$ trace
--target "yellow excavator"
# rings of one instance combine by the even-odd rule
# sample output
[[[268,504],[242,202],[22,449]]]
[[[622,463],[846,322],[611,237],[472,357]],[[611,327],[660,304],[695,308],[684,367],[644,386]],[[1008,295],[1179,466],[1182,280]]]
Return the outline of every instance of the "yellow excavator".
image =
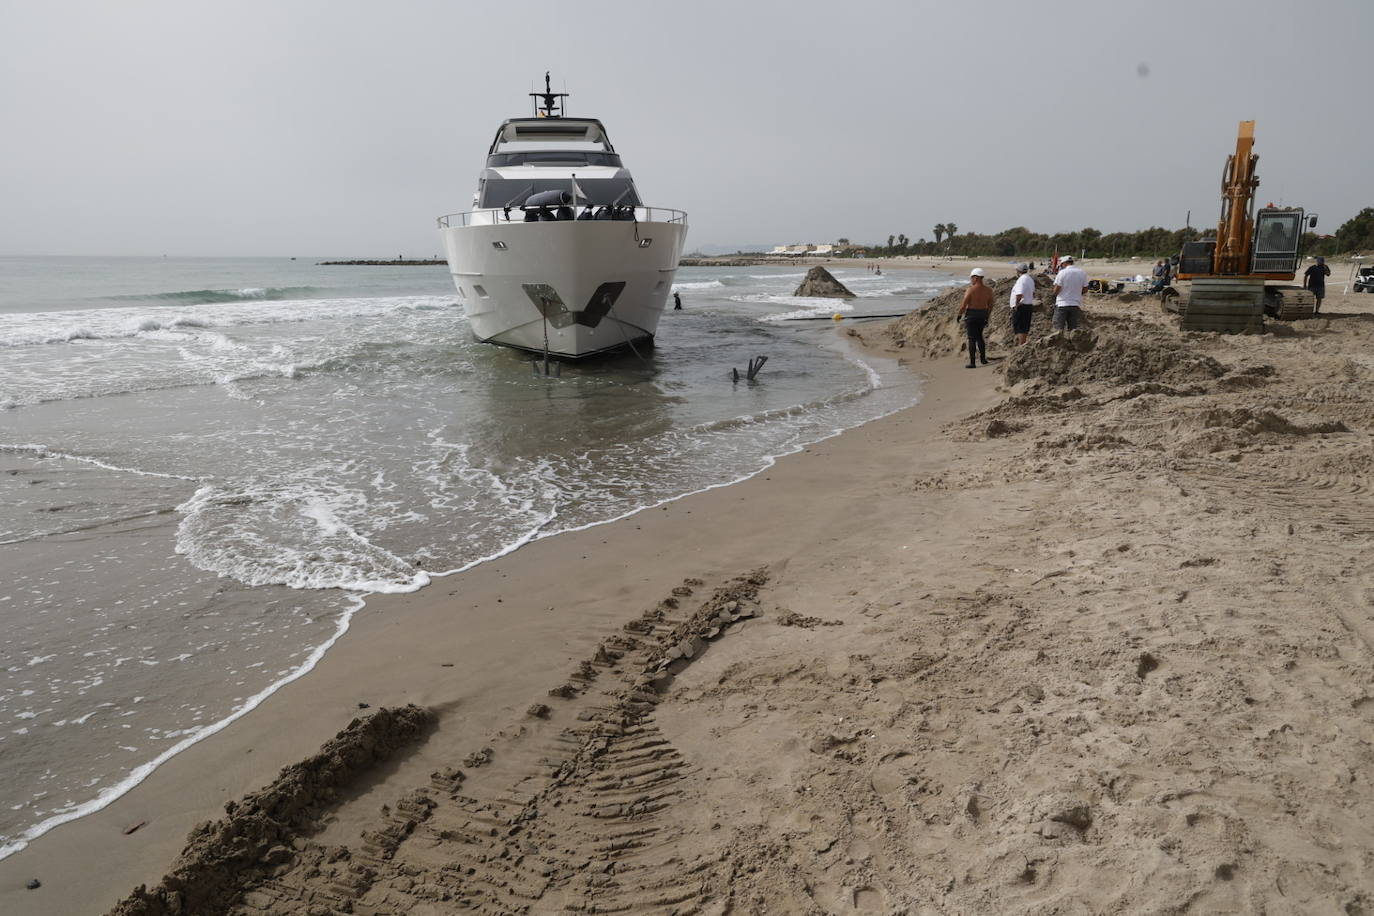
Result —
[[[1255,121],[1240,121],[1235,154],[1228,157],[1223,173],[1221,215],[1215,237],[1183,244],[1176,279],[1192,282],[1184,295],[1170,286],[1161,295],[1162,306],[1181,315],[1182,329],[1239,332],[1261,331],[1265,314],[1282,321],[1312,317],[1316,306],[1315,296],[1299,286],[1272,284],[1268,281],[1293,281],[1300,261],[1300,248],[1304,230],[1316,227],[1317,214],[1306,214],[1303,209],[1269,206],[1254,210],[1255,192],[1260,183],[1255,171],[1258,157],[1253,151]]]

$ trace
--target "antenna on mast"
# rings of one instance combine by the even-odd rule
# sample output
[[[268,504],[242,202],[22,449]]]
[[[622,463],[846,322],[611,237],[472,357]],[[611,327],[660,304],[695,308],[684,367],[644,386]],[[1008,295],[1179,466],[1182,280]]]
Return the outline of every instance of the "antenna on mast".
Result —
[[[545,91],[528,93],[534,100],[535,116],[545,118],[558,118],[564,115],[564,105],[562,101],[570,94],[565,92],[559,93],[552,92],[550,73],[546,70],[545,79]]]

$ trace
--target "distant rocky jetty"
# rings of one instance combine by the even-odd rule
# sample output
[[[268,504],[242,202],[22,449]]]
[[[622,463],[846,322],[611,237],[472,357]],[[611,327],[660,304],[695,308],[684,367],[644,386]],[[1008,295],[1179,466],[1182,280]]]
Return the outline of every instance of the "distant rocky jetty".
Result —
[[[679,267],[718,267],[722,266],[729,267],[767,265],[771,264],[786,263],[778,259],[751,257],[733,257],[682,257],[679,261]]]
[[[357,260],[337,261],[317,262],[317,266],[437,266],[446,264],[446,260],[407,260],[395,259],[393,260]]]
[[[811,268],[793,295],[799,297],[856,298],[854,294],[823,267],[818,265]]]

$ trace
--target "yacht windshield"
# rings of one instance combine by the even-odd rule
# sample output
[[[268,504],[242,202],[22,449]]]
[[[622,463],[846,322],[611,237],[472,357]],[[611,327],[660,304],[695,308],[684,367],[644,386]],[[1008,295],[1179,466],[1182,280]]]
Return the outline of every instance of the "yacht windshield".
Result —
[[[565,150],[541,150],[493,153],[487,157],[487,168],[498,168],[521,165],[581,166],[585,165],[619,167],[622,163],[618,154],[599,151]]]
[[[572,191],[573,180],[566,178],[520,179],[487,178],[482,183],[478,206],[484,208],[519,207],[531,194],[554,190]],[[576,201],[579,206],[624,206],[637,207],[641,205],[631,179],[621,178],[590,179],[576,178],[576,185],[579,193]]]

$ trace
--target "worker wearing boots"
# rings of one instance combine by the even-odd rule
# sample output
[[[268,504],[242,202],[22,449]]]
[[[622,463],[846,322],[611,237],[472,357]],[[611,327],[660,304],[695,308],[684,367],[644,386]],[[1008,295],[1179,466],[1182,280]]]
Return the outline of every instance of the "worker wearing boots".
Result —
[[[980,267],[971,270],[969,287],[965,293],[958,311],[958,316],[964,320],[968,343],[969,362],[965,368],[976,368],[975,356],[984,365],[988,364],[985,341],[983,334],[994,303],[994,292],[985,283],[985,272]]]

